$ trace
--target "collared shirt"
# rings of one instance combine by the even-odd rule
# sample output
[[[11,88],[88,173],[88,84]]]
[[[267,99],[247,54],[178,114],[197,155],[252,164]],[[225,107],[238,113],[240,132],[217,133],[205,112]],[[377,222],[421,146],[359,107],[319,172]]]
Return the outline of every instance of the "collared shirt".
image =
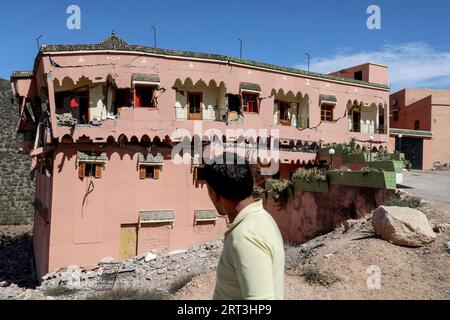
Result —
[[[217,275],[217,282],[214,296],[214,300],[284,300],[284,292],[285,256],[283,239],[276,223],[270,214],[264,210],[262,200],[245,207],[238,215],[226,233],[223,252],[219,264]]]

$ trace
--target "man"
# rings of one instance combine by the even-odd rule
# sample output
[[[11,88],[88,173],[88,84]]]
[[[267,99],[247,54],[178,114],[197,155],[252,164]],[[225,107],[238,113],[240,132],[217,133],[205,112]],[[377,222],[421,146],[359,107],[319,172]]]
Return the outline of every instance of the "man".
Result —
[[[205,166],[204,173],[208,188],[209,195],[219,214],[228,217],[231,224],[225,235],[225,240],[223,252],[219,262],[214,300],[282,300],[284,296],[284,285],[285,257],[283,240],[277,225],[270,214],[264,210],[262,200],[255,201],[252,196],[254,188],[254,181],[250,166],[236,155],[227,153],[222,157],[215,160],[213,164]],[[227,163],[231,158],[231,164]]]

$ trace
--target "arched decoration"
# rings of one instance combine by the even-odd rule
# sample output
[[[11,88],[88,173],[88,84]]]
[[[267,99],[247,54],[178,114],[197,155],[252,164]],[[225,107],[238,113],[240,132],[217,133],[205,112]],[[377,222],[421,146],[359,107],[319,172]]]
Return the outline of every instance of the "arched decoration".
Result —
[[[109,136],[107,139],[107,143],[110,144],[115,144],[116,142],[115,138],[113,136]]]
[[[140,140],[141,144],[142,144],[146,146],[150,146],[152,143],[151,138],[147,135],[143,135],[141,138],[141,142]]]
[[[130,143],[134,145],[138,145],[139,144],[139,140],[136,136],[132,136],[130,140]]]
[[[218,83],[213,79],[212,78],[209,82],[208,86],[211,87],[220,87],[216,84]],[[200,80],[197,84],[201,81],[204,83],[203,80]],[[206,83],[205,84],[206,86]]]
[[[162,142],[161,138],[159,136],[155,136],[153,139],[153,143],[156,144],[161,144]]]
[[[73,137],[67,134],[63,136],[61,140],[61,143],[64,144],[73,144],[74,142]]]
[[[121,134],[117,140],[118,143],[120,147],[125,147],[128,143],[128,139],[126,135],[122,134]]]

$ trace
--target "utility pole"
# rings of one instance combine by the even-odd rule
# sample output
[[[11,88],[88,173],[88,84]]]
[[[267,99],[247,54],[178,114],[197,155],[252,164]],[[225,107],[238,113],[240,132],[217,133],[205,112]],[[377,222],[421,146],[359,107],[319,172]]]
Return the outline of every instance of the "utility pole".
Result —
[[[153,33],[154,39],[154,48],[157,48],[157,40],[156,31],[156,27],[154,26],[152,26]]]
[[[310,54],[309,53],[305,53],[306,58],[307,56],[308,64],[308,74],[310,71]]]
[[[244,58],[243,57],[243,41],[240,37],[238,40],[240,41],[240,59]]]
[[[44,35],[39,36],[36,40],[38,51],[40,50],[40,39],[44,37],[43,36]]]

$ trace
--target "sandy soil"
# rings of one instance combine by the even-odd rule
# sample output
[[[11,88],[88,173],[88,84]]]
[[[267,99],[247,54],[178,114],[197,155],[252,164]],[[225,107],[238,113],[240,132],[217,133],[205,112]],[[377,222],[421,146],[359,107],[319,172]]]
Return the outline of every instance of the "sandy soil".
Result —
[[[322,243],[322,247],[312,250],[308,258],[298,254],[300,248],[290,248],[286,258],[295,261],[292,269],[287,272],[285,287],[285,299],[292,300],[337,300],[348,299],[352,300],[367,299],[373,300],[382,299],[394,300],[401,299],[450,299],[450,254],[447,250],[446,244],[450,239],[450,230],[438,235],[438,240],[431,245],[417,249],[399,247],[371,236],[372,229],[370,221],[364,221],[362,226],[346,233],[341,229],[305,244],[304,248]],[[197,278],[175,295],[173,299],[190,300],[207,300],[212,298],[215,282],[215,274],[211,273]],[[323,272],[330,272],[340,280],[329,286],[311,285],[306,282],[303,275],[306,270],[312,267]],[[438,207],[434,205],[428,205],[422,209],[434,222],[445,223],[450,223],[450,211],[445,207]],[[368,273],[369,266],[379,266],[381,273],[381,289],[369,290],[367,284],[367,279],[372,275]]]

